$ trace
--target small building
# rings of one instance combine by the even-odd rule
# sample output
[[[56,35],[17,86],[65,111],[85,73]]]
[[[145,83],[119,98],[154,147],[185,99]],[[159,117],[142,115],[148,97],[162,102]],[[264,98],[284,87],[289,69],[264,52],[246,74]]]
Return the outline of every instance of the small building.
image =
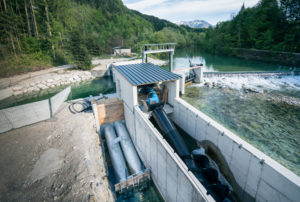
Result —
[[[113,49],[114,55],[117,56],[131,56],[131,48],[120,47],[116,47],[114,48]]]

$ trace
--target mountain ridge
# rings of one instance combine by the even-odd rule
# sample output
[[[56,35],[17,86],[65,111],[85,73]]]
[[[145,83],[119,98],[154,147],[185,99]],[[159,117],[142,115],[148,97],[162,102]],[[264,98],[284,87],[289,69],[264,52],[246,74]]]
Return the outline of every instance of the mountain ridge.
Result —
[[[192,28],[208,28],[213,26],[211,24],[204,20],[200,20],[196,19],[196,20],[187,21],[183,21],[175,22],[175,24],[179,25],[183,25],[188,26]]]

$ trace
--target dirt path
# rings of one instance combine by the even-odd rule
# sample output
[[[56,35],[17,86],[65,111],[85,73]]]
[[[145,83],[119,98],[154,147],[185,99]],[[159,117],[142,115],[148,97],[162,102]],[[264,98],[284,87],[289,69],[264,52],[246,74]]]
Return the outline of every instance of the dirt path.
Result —
[[[60,112],[51,120],[39,123],[1,134],[0,135],[0,171],[1,175],[0,182],[0,201],[104,201],[114,201],[109,185],[105,167],[100,146],[99,138],[94,125],[93,113],[70,114],[66,102]]]

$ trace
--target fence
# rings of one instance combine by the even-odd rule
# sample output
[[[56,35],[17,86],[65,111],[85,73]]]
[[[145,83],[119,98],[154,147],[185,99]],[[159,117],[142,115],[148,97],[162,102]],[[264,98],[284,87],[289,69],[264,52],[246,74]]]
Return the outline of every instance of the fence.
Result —
[[[40,101],[22,105],[1,110],[0,111],[0,134],[7,131],[25,126],[42,121],[46,120],[52,117],[66,99],[71,91],[71,87],[68,87],[62,91],[54,96],[48,99]]]

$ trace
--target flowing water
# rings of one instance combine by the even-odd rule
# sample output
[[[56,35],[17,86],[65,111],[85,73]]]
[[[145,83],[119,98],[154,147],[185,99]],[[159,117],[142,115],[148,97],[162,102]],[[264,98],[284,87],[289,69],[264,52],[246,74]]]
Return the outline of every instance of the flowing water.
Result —
[[[300,174],[300,76],[288,77],[264,78],[257,77],[239,78],[210,78],[205,81],[210,87],[203,85],[193,85],[186,88],[186,93],[183,97],[186,101],[210,116],[217,121],[266,154],[298,175]],[[277,65],[228,57],[217,56],[204,53],[199,50],[191,48],[176,49],[174,57],[174,64],[175,69],[185,68],[189,66],[189,59],[194,63],[203,63],[205,67],[205,71],[266,71],[289,70],[295,70],[295,67],[288,67]],[[105,94],[115,92],[115,86],[111,78],[101,78],[90,81],[72,85],[72,92],[69,99],[84,98],[93,95]],[[60,87],[54,89],[43,91],[23,97],[11,97],[0,102],[0,109],[45,99],[49,98],[65,87]],[[157,190],[153,184],[148,190],[134,193],[134,197],[130,198],[129,201],[162,201],[162,200]]]
[[[220,78],[213,78],[205,79],[206,85],[192,85],[186,88],[186,92],[183,98],[188,102],[211,117],[272,158],[298,175],[300,175],[300,80],[300,76],[288,76],[286,77],[274,77],[270,78],[256,77]],[[178,49],[175,54],[174,63],[175,68],[183,68],[189,65],[189,58],[194,63],[202,63],[207,66],[204,71],[263,71],[292,70],[296,68],[292,67],[286,67],[253,61],[249,61],[228,57],[217,56],[201,53],[201,51],[192,49]]]

